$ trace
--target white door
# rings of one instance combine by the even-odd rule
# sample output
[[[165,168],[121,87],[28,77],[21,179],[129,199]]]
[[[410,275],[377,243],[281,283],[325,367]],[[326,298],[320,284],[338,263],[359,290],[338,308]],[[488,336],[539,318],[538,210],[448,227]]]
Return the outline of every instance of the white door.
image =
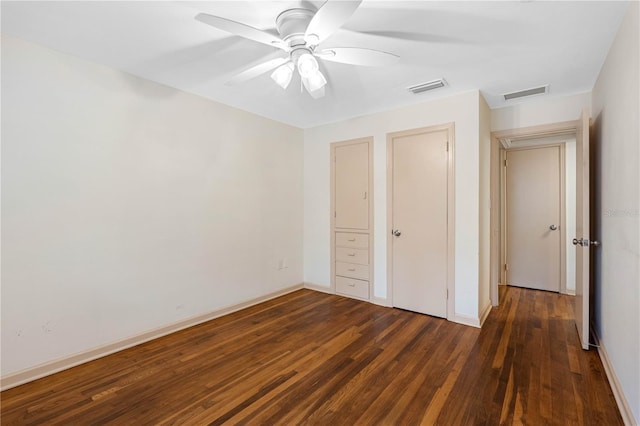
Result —
[[[448,225],[448,154],[447,150],[448,130],[428,132],[424,130],[418,133],[403,133],[391,137],[391,215],[392,235],[390,235],[392,296],[393,306],[413,311],[440,317],[447,317]]]
[[[558,292],[561,284],[561,233],[565,230],[560,230],[561,216],[561,158],[559,146],[544,147],[506,151],[506,243],[507,285]]]
[[[576,238],[572,241],[576,248],[576,286],[575,309],[575,320],[582,348],[588,351],[589,343],[590,308],[589,301],[590,287],[589,283],[590,275],[589,250],[591,245],[598,245],[597,241],[590,241],[589,203],[590,199],[589,174],[589,115],[584,109],[580,117],[576,137]]]

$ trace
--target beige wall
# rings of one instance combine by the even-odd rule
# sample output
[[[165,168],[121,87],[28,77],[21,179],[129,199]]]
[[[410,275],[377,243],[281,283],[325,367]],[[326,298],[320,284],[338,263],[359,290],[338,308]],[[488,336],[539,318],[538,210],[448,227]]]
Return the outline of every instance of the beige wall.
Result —
[[[490,209],[491,205],[490,180],[491,127],[491,110],[482,95],[479,98],[479,145],[480,149],[479,156],[480,165],[479,188],[479,228],[480,232],[479,247],[479,313],[482,314],[485,309],[487,309],[491,302],[490,297]]]
[[[302,279],[302,153],[303,131],[14,38],[2,37],[2,375],[116,341],[300,283]],[[278,263],[285,258],[288,268],[278,270]]]
[[[455,312],[462,320],[471,321],[478,319],[479,244],[479,187],[478,183],[480,171],[479,148],[479,91],[472,92],[394,110],[369,115],[305,130],[304,167],[304,245],[305,281],[328,288],[330,284],[330,143],[362,137],[372,136],[374,141],[374,294],[383,304],[387,298],[386,260],[387,240],[386,217],[387,202],[386,191],[386,133],[452,122],[455,123]]]
[[[556,97],[550,95],[529,99],[524,103],[520,104],[516,103],[506,107],[495,109],[491,111],[491,131],[497,131],[560,122],[577,120],[584,108],[590,111],[591,105],[591,92],[568,96]]]
[[[596,328],[636,421],[640,421],[640,209],[640,109],[639,24],[640,4],[632,1],[618,34],[610,50],[593,90],[593,113],[596,144],[591,149],[595,160],[592,164],[592,173],[596,176],[595,207],[591,217],[596,221],[593,239],[599,239],[602,244],[595,257],[595,318]]]

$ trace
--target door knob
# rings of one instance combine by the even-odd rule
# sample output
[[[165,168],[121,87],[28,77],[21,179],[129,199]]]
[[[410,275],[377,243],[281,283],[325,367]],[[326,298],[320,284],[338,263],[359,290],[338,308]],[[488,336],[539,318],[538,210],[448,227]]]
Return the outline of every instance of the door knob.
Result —
[[[397,237],[399,237],[401,234],[402,233],[398,230],[392,230],[392,234]]]
[[[557,230],[558,228],[555,224],[551,224],[553,225],[550,225],[549,229],[553,231]]]
[[[595,240],[583,239],[578,239],[574,238],[572,241],[573,245],[577,245],[585,247],[587,247],[591,245],[595,247],[597,247],[600,245],[599,241]]]

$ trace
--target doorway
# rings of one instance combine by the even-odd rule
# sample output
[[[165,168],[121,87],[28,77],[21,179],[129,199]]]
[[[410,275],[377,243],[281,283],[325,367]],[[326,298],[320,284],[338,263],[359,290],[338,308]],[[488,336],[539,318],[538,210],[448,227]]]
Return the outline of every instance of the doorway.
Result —
[[[449,307],[454,298],[447,298],[453,281],[453,124],[449,124],[394,133],[387,135],[388,175],[388,280],[388,293],[391,297],[392,306],[447,319],[448,312],[454,312]]]
[[[545,227],[551,234],[551,225],[556,225],[556,238],[560,239],[559,286],[549,290],[572,295],[575,294],[575,248],[570,244],[576,233],[575,212],[576,200],[576,120],[548,125],[502,131],[492,133],[491,158],[491,241],[490,245],[491,269],[491,301],[494,306],[498,306],[498,285],[511,284],[508,273],[512,266],[507,259],[508,244],[506,192],[507,168],[505,164],[510,151],[533,149],[540,149],[544,147],[559,147],[560,163],[560,190],[565,192],[559,195],[560,215],[557,223],[549,222]],[[533,289],[539,287],[523,285]],[[540,228],[540,233],[545,232]]]
[[[589,349],[589,338],[591,313],[590,296],[590,248],[599,247],[599,242],[590,235],[590,186],[595,182],[590,179],[589,162],[590,118],[587,110],[583,109],[577,120],[538,126],[494,132],[491,137],[490,170],[491,203],[490,224],[490,267],[491,301],[494,306],[499,305],[499,296],[498,285],[506,283],[503,265],[504,242],[505,234],[502,228],[505,218],[505,210],[500,208],[505,195],[500,191],[501,183],[505,178],[502,163],[504,155],[504,148],[508,148],[513,141],[551,137],[563,139],[573,137],[575,141],[575,161],[567,162],[576,166],[572,169],[575,180],[574,190],[575,198],[575,214],[569,218],[575,217],[575,226],[571,226],[567,239],[574,247],[566,252],[575,255],[575,268],[571,267],[566,269],[575,271],[574,309],[576,326],[583,349]],[[567,293],[572,293],[567,288]]]

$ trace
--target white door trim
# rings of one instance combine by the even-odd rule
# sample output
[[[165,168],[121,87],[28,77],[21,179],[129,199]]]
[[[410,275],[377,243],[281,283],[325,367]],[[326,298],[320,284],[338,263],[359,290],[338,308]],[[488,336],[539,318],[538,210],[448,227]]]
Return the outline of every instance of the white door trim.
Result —
[[[393,225],[393,142],[394,138],[406,136],[437,132],[445,130],[448,136],[447,179],[447,249],[447,319],[452,320],[455,316],[455,199],[455,172],[454,168],[455,126],[453,122],[444,124],[390,133],[387,134],[387,223],[386,236],[387,258],[387,291],[388,305],[393,307],[393,251],[390,237]]]

